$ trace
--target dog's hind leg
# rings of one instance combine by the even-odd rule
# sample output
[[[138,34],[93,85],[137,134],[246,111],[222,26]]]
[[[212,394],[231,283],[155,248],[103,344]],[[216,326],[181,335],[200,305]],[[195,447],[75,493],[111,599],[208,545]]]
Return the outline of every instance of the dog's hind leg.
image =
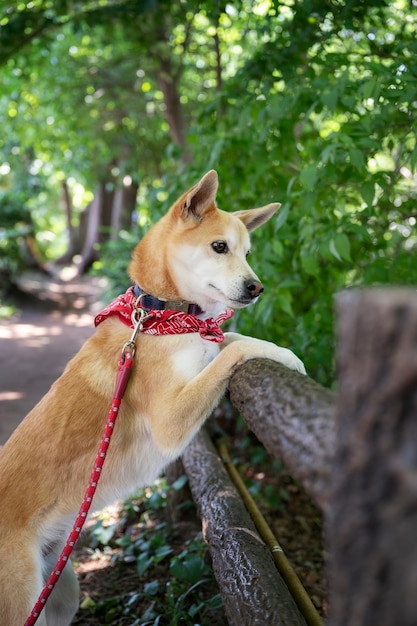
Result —
[[[11,533],[0,530],[0,626],[23,626],[38,598],[42,590],[44,582],[42,574],[48,575],[54,566],[58,556],[55,552],[51,551],[46,558],[42,556],[42,551],[33,536],[26,533]],[[36,623],[37,626],[68,626],[77,610],[79,605],[79,589],[77,580],[71,563],[68,563],[63,572]]]
[[[42,589],[41,552],[34,537],[26,532],[11,533],[9,529],[0,528],[0,625],[5,626],[23,626],[31,611]],[[37,626],[47,626],[46,617],[42,614],[37,622]]]
[[[79,605],[79,585],[71,563],[69,561],[62,572],[58,581],[47,602],[44,610],[46,615],[46,626],[68,626],[78,609]],[[59,556],[59,552],[51,551],[45,559],[44,564],[44,571],[47,577],[52,570]]]

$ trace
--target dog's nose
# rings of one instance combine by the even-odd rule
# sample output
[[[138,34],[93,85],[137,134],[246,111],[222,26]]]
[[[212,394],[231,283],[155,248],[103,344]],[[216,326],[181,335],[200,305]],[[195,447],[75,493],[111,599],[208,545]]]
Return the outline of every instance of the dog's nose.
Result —
[[[263,286],[261,282],[255,279],[247,279],[244,283],[244,287],[247,294],[250,298],[254,298],[259,296],[263,291],[264,290]]]

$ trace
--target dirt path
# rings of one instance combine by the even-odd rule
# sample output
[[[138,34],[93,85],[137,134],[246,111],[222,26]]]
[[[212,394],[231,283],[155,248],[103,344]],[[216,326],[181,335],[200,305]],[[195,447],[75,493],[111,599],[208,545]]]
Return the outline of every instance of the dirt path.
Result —
[[[83,278],[68,282],[50,279],[40,275],[26,275],[20,282],[22,293],[16,296],[14,300],[18,313],[10,319],[0,322],[0,445],[4,443],[19,423],[48,390],[51,385],[61,374],[66,364],[84,342],[94,332],[93,315],[100,307],[99,299],[102,287],[97,279]]]

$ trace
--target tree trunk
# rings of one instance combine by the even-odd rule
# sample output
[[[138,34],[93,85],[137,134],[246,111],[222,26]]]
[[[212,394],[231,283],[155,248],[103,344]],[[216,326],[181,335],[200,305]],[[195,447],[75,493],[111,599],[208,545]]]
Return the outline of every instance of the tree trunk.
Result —
[[[277,570],[270,552],[258,533],[204,428],[188,446],[182,458],[189,480],[192,493],[201,517],[204,536],[209,546],[213,562],[213,569],[221,590],[227,619],[230,626],[305,626],[306,624],[286,586]]]
[[[330,552],[330,605],[329,626],[415,626],[417,622],[417,544],[416,540],[417,518],[417,296],[414,290],[349,290],[338,297],[338,304],[340,345],[338,351],[339,389],[337,404],[337,445],[332,504],[328,518],[328,532]]]
[[[230,398],[249,426],[270,453],[284,462],[293,476],[299,480],[308,493],[323,510],[329,500],[329,490],[334,452],[334,404],[332,392],[311,379],[287,368],[283,365],[272,361],[255,359],[245,363],[236,370],[229,383]]]
[[[136,206],[136,201],[138,186],[135,182],[128,185],[124,185],[116,188],[114,197],[111,221],[111,227],[110,240],[116,240],[121,229],[129,229],[132,224],[132,216]]]
[[[66,179],[62,182],[63,202],[66,221],[66,227],[68,239],[67,251],[59,258],[55,260],[55,264],[62,265],[70,264],[75,254],[80,253],[76,230],[73,225],[73,209],[71,197]]]
[[[101,187],[101,204],[100,221],[98,225],[98,243],[103,243],[109,240],[111,234],[112,216],[115,194],[115,190],[112,184],[109,188],[104,183]]]
[[[184,114],[177,86],[177,77],[173,71],[171,63],[166,59],[161,62],[161,68],[156,74],[157,83],[163,94],[164,98],[164,102],[166,109],[166,118],[169,126],[170,134],[172,141],[182,148],[185,148],[186,135]]]
[[[78,265],[78,273],[81,274],[86,271],[97,258],[97,253],[94,247],[98,244],[99,238],[99,228],[101,223],[102,207],[102,203],[104,191],[104,186],[102,183],[97,189],[92,201],[85,211],[84,220],[80,222],[80,227],[85,227],[85,238],[83,242],[83,247],[81,253],[81,258]]]
[[[113,189],[107,189],[105,183],[101,183],[98,187],[91,203],[80,216],[80,222],[76,237],[75,230],[71,225],[68,251],[56,263],[61,264],[70,262],[75,254],[79,254],[78,271],[79,275],[87,271],[93,262],[98,259],[99,253],[96,246],[111,239],[116,240],[121,228],[130,228],[132,221],[132,215],[135,209],[138,185],[134,183]],[[72,208],[68,189],[64,185],[64,190],[68,228],[71,218]]]
[[[191,161],[191,152],[186,146],[187,130],[184,109],[180,99],[180,95],[178,85],[182,72],[181,68],[175,71],[171,61],[166,58],[159,60],[160,66],[156,73],[156,77],[157,83],[164,96],[165,112],[166,119],[169,126],[170,137],[175,144],[182,148],[181,161],[186,164]]]

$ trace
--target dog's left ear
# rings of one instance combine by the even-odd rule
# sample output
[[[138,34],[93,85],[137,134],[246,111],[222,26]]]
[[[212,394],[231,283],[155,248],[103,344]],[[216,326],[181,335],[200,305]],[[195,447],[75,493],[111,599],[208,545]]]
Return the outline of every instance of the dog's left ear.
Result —
[[[233,215],[239,218],[243,222],[246,227],[248,231],[252,231],[263,224],[271,218],[281,205],[280,203],[272,203],[262,207],[254,209],[234,212]]]
[[[180,211],[183,218],[193,217],[199,221],[201,221],[206,213],[215,208],[215,202],[218,185],[218,176],[216,170],[211,170],[204,175],[200,181],[181,197],[178,202]]]

